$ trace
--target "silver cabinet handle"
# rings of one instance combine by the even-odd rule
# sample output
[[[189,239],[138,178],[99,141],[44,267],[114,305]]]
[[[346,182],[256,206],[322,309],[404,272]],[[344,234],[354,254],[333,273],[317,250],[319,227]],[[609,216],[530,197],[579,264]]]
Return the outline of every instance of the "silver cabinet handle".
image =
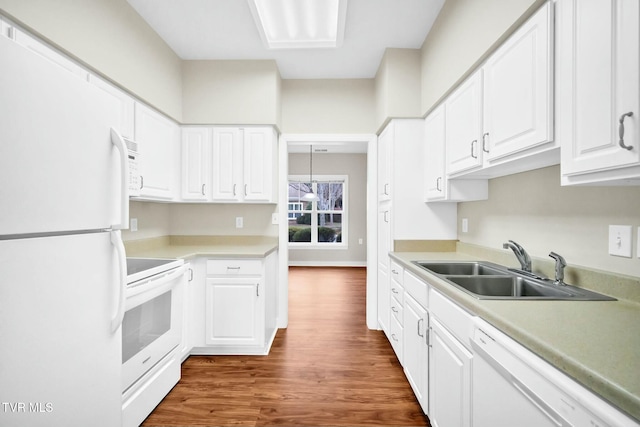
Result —
[[[388,211],[385,211],[384,214],[384,222],[388,223],[389,222],[388,215]]]
[[[236,196],[236,189],[237,185],[235,183],[233,186],[233,196]]]
[[[442,190],[440,186],[440,185],[442,178],[443,177],[438,177],[436,181],[436,187],[437,191],[440,191],[441,193]]]
[[[392,306],[391,309],[394,313],[398,313],[398,311],[396,307],[394,306]]]
[[[392,339],[397,342],[399,341],[394,333],[393,335],[392,333]]]
[[[487,132],[483,134],[482,139],[482,148],[484,152],[489,153],[489,151],[486,147],[486,137],[490,136],[489,135],[489,133]]]
[[[478,158],[476,153],[475,152],[474,148],[476,143],[477,143],[477,139],[471,142],[471,157],[475,158],[476,159]]]
[[[239,270],[242,268],[239,266],[233,267],[231,266],[227,266],[227,270]]]
[[[247,196],[248,194],[248,186],[246,183],[244,186],[244,195]]]
[[[202,184],[201,192],[203,196],[204,194],[205,196],[205,185],[207,184]]]
[[[385,183],[384,186],[384,195],[389,195],[388,188],[389,184],[387,183]]]
[[[143,189],[144,185],[144,178],[141,174],[140,176],[140,189]]]
[[[421,334],[420,331],[420,327],[421,323],[425,320],[422,318],[420,318],[417,323],[417,335],[421,337],[424,337],[424,334]]]
[[[398,294],[398,291],[394,288],[392,288],[391,291],[396,294]]]
[[[619,120],[619,146],[627,150],[632,150],[634,146],[626,145],[624,142],[624,121],[625,117],[629,117],[633,116],[633,112],[629,112],[622,115]]]
[[[256,286],[256,295],[257,297],[261,296],[259,294],[259,283],[257,283]]]
[[[188,282],[189,282],[193,281],[194,275],[193,269],[189,268],[190,278],[189,276]]]

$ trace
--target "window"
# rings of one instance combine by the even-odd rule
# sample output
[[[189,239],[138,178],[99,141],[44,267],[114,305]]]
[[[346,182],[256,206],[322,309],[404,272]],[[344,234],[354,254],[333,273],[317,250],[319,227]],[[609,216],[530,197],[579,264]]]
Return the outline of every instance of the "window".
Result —
[[[289,230],[289,243],[291,248],[347,248],[347,176],[319,176],[311,183],[302,177],[290,176],[289,181],[288,208]],[[304,196],[312,192],[318,195],[318,201],[305,201]]]

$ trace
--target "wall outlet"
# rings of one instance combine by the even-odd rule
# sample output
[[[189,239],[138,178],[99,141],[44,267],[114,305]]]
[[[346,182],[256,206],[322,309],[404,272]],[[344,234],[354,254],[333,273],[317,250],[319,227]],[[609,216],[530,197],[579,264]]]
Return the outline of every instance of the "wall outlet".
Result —
[[[272,224],[275,225],[279,224],[279,218],[278,213],[272,213]]]
[[[610,255],[631,258],[632,254],[632,226],[622,225],[609,225],[609,237],[608,241],[609,253]]]
[[[243,217],[236,217],[235,224],[236,222],[236,228],[243,228]]]
[[[131,218],[130,221],[130,230],[131,232],[135,232],[138,231],[138,222],[137,218]]]
[[[361,245],[363,244],[363,238],[359,238],[358,240],[358,244]]]
[[[463,234],[468,232],[468,219],[466,218],[462,218],[462,222],[461,226]]]

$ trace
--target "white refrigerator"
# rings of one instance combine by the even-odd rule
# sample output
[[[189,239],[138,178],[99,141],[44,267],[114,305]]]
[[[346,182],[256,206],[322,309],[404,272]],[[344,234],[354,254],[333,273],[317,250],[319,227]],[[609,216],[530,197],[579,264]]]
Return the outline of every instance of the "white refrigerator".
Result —
[[[121,382],[121,324],[124,303],[123,288],[126,277],[125,255],[119,230],[128,223],[128,208],[126,151],[118,138],[111,139],[111,127],[117,127],[119,116],[117,103],[105,92],[0,34],[0,426],[120,426],[122,421]]]

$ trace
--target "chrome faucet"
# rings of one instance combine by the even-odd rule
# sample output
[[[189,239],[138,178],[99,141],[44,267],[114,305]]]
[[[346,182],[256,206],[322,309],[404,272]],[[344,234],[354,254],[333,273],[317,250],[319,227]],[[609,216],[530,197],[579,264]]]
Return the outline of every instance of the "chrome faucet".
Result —
[[[521,265],[521,270],[528,272],[531,272],[531,260],[529,255],[522,246],[515,242],[510,239],[507,243],[503,243],[503,249],[511,249],[514,253]]]
[[[566,285],[564,282],[564,269],[567,265],[565,259],[560,255],[554,252],[549,252],[549,256],[555,260],[555,278],[554,285],[562,286]]]

